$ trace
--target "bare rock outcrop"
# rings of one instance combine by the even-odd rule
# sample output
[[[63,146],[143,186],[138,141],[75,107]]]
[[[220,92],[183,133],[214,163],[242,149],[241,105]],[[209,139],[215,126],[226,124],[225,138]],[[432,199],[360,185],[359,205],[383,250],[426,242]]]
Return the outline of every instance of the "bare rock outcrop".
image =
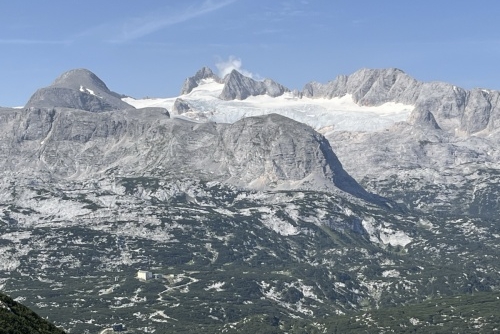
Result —
[[[172,112],[175,114],[180,115],[184,113],[188,112],[192,110],[191,107],[188,102],[180,98],[177,98],[174,102],[173,109],[172,107]]]

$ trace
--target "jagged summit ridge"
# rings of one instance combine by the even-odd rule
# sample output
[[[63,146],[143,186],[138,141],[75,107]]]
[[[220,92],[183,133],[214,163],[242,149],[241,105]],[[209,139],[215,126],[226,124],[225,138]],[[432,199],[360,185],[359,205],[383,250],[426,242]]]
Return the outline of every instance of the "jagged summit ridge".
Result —
[[[348,76],[344,75],[337,76],[336,79],[325,84],[313,82],[306,84],[302,92],[303,96],[314,98],[328,98],[341,97],[347,94],[351,94],[353,99],[357,104],[371,106],[380,105],[387,102],[397,102],[409,104],[413,101],[411,90],[418,82],[401,70],[396,68],[384,69],[368,69],[364,68]]]
[[[93,112],[97,112],[128,109],[133,107],[121,100],[122,96],[109,90],[105,83],[89,70],[85,69],[75,69],[66,72],[59,76],[50,86],[37,90],[30,98],[25,107],[28,108],[52,108],[57,107],[77,109]]]
[[[210,68],[205,66],[198,70],[194,76],[189,77],[185,80],[181,90],[181,95],[189,94],[194,88],[198,87],[201,82],[205,79],[213,79],[215,82],[222,83],[222,80],[215,74],[213,72]]]
[[[278,83],[270,79],[265,79],[261,81],[255,80],[242,74],[238,70],[234,69],[222,79],[215,74],[209,67],[203,67],[193,76],[187,78],[184,83],[181,90],[181,95],[189,94],[192,90],[196,88],[206,80],[210,79],[223,85],[222,91],[219,96],[220,99],[225,100],[243,100],[251,96],[267,95],[273,97],[282,96],[285,92],[289,92],[289,89]]]
[[[413,113],[408,120],[417,124],[429,124],[433,127],[438,127],[453,133],[457,131],[468,134],[472,134],[486,129],[491,130],[499,128],[498,119],[500,115],[500,105],[499,100],[500,92],[475,89],[468,91],[448,83],[440,82],[421,82],[411,77],[401,70],[396,68],[387,69],[362,69],[348,76],[340,75],[336,79],[325,84],[314,82],[306,84],[302,92],[303,96],[311,98],[325,98],[329,99],[349,94],[358,105],[367,106],[378,106],[388,102],[402,103],[415,106]]]
[[[224,87],[220,95],[221,100],[235,100],[233,99],[243,100],[250,96],[267,95],[274,97],[280,96],[289,91],[289,89],[281,85],[270,79],[266,79],[261,82],[245,76],[236,70],[232,70],[224,79]]]

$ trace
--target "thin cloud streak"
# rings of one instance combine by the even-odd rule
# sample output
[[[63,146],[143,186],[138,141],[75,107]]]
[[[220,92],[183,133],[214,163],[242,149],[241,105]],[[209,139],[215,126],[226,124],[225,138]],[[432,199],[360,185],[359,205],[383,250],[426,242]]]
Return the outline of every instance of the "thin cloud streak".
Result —
[[[220,9],[233,3],[237,0],[227,0],[219,2],[211,0],[206,0],[199,6],[191,6],[180,12],[172,13],[167,16],[160,16],[157,14],[151,15],[136,19],[128,20],[119,27],[118,37],[110,40],[110,42],[119,43],[124,43],[130,41],[135,40],[170,26],[184,22]]]
[[[19,39],[0,39],[0,44],[3,45],[67,45],[72,43],[72,41],[68,40],[39,40]]]

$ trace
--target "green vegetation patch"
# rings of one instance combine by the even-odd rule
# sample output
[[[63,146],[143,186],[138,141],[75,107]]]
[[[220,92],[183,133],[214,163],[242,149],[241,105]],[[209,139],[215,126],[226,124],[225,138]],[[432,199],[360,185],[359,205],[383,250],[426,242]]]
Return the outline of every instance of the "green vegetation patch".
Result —
[[[24,334],[28,333],[39,334],[63,334],[65,332],[42,318],[30,309],[23,305],[16,302],[11,298],[4,294],[0,293],[0,333],[17,334]]]

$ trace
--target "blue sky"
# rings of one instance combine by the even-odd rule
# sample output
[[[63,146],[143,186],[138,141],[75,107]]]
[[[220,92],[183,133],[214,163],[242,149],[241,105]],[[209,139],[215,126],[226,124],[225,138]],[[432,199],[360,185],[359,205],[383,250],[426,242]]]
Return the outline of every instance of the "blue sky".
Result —
[[[500,45],[499,29],[500,1],[494,0],[431,0],[408,1],[401,0],[207,0],[79,1],[65,0],[35,1],[19,0],[0,3],[2,18],[0,25],[0,106],[22,106],[37,88],[47,86],[64,71],[75,68],[87,68],[99,76],[112,90],[138,98],[146,96],[164,97],[177,95],[184,80],[205,65],[215,70],[230,63],[257,78],[271,78],[292,89],[301,89],[308,81],[328,82],[340,74],[349,74],[363,67],[375,68],[398,67],[420,81],[446,81],[468,89],[476,87],[500,89],[499,65]]]

